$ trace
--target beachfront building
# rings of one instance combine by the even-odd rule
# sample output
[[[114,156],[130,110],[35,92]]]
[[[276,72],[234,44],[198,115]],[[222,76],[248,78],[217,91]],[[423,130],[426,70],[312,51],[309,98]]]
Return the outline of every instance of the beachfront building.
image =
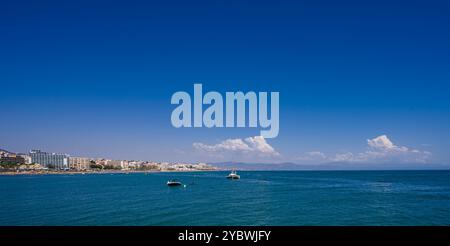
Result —
[[[57,169],[68,169],[69,167],[69,158],[67,155],[63,154],[51,153],[43,152],[39,150],[31,150],[29,155],[31,158],[31,162],[33,163],[40,164],[45,167],[51,167]]]
[[[119,160],[105,160],[105,166],[107,166],[112,167],[116,169],[120,169],[122,168],[121,161]]]
[[[30,164],[32,163],[31,158],[28,154],[21,153],[17,153],[17,156],[19,156],[23,158],[25,162],[24,164]]]
[[[215,170],[218,169],[213,166],[209,165],[205,163],[197,163],[199,164],[194,165],[197,170]]]
[[[8,151],[0,149],[0,157],[8,157],[11,153]]]
[[[95,161],[97,165],[100,165],[107,169],[128,169],[128,161],[124,160],[117,160],[103,159],[99,159]]]
[[[141,161],[137,161],[133,160],[132,161],[128,161],[128,169],[137,169],[142,168],[145,162]]]
[[[81,170],[86,170],[90,168],[90,158],[82,157],[69,157],[69,167],[70,169]]]

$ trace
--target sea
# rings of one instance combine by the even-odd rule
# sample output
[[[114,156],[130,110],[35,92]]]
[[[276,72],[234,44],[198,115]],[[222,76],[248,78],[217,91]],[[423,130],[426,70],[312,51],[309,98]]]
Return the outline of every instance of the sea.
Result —
[[[225,178],[228,172],[214,171],[206,172],[129,173],[99,174],[17,175],[0,175],[0,225],[60,225],[64,226],[81,225],[160,225],[164,226],[185,225],[293,225],[297,226],[334,225],[341,226],[353,225],[360,226],[379,225],[384,226],[399,225],[403,226],[416,225],[450,225],[450,171],[240,171],[241,180],[229,180]],[[185,185],[177,187],[167,187],[166,182],[170,179],[177,179]]]

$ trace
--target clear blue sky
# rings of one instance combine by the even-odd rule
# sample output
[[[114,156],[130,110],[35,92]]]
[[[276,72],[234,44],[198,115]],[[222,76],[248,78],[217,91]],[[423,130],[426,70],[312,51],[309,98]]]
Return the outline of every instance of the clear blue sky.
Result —
[[[205,91],[280,91],[280,132],[278,138],[266,140],[280,155],[276,161],[309,162],[309,152],[321,152],[329,162],[339,153],[363,154],[370,151],[367,140],[384,135],[400,149],[404,146],[409,152],[431,153],[426,162],[450,164],[450,3],[446,1],[275,1],[202,1],[73,1],[69,3],[58,1],[2,1],[0,9],[0,77],[1,93],[0,148],[21,152],[34,148],[83,156],[170,161],[222,161],[228,158],[238,161],[241,156],[231,152],[221,158],[194,148],[192,143],[201,143],[213,147],[227,139],[245,139],[259,134],[259,129],[175,129],[170,123],[170,114],[174,107],[170,102],[171,94],[181,90],[192,92],[194,83],[202,83]],[[254,158],[243,161],[259,161],[257,152]]]

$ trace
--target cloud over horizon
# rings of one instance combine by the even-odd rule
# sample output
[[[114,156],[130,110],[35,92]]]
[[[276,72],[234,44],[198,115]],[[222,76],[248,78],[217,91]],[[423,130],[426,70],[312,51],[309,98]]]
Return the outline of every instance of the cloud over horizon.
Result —
[[[372,139],[367,139],[367,144],[368,146],[366,151],[357,153],[349,152],[341,153],[337,153],[333,155],[327,155],[320,151],[307,152],[296,159],[303,161],[307,161],[319,163],[324,162],[386,162],[393,161],[405,163],[406,162],[411,162],[426,163],[430,158],[432,154],[428,151],[423,151],[402,146],[395,145],[386,135],[381,135]]]
[[[257,160],[265,157],[268,161],[282,156],[261,136],[255,136],[243,139],[239,138],[233,139],[227,139],[219,143],[210,145],[202,143],[197,142],[193,143],[193,147],[197,150],[208,154],[208,155],[222,159],[249,160]]]
[[[366,140],[366,150],[361,152],[352,152],[352,151],[327,154],[319,150],[307,152],[295,158],[284,156],[277,151],[261,136],[257,136],[245,138],[234,138],[226,139],[215,144],[209,144],[198,142],[193,143],[193,147],[201,157],[214,161],[226,161],[269,163],[295,162],[299,164],[321,164],[337,162],[366,163],[379,163],[379,164],[392,162],[399,163],[427,163],[432,155],[430,151],[424,151],[395,144],[391,141],[387,135],[382,135]]]

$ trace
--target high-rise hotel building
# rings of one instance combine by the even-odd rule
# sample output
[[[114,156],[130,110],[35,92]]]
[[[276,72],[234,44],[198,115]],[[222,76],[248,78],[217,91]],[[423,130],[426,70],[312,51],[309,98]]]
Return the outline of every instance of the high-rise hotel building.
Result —
[[[69,167],[69,158],[68,156],[64,154],[60,154],[43,152],[39,150],[31,150],[30,152],[31,162],[34,163],[40,164],[46,167],[52,166],[57,169],[68,169]]]

